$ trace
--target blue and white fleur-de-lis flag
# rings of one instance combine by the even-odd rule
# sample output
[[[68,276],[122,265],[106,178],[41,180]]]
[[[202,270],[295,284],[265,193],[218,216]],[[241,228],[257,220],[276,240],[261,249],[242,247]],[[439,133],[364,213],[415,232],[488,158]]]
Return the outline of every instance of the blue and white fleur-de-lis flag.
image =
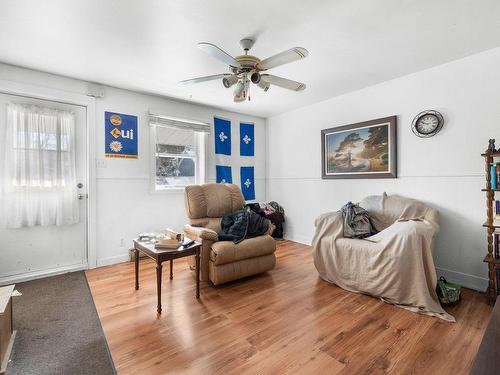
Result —
[[[245,200],[255,200],[255,188],[254,171],[254,167],[241,167],[240,171],[241,183],[241,189]]]
[[[240,123],[240,156],[254,156],[254,124],[250,123]]]
[[[215,149],[215,154],[231,155],[231,121],[214,117],[214,127]]]
[[[232,183],[232,168],[229,166],[216,165],[216,183]]]

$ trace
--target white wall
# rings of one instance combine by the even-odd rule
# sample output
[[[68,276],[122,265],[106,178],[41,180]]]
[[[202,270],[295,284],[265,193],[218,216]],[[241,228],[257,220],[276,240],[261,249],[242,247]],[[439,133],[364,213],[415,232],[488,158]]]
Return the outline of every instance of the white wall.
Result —
[[[260,118],[228,112],[196,104],[167,99],[162,97],[142,94],[105,86],[105,96],[101,99],[96,99],[95,121],[96,125],[96,156],[99,162],[97,172],[97,264],[103,265],[125,260],[133,238],[140,232],[145,231],[159,230],[170,227],[180,231],[186,222],[183,194],[182,190],[152,193],[150,189],[150,156],[149,127],[147,119],[148,111],[171,116],[213,123],[213,116],[220,116],[232,120],[232,131],[233,153],[239,151],[239,121],[253,122],[255,126],[255,160],[256,200],[265,200],[266,153],[265,128],[265,121]],[[104,111],[112,111],[138,116],[139,159],[104,159]],[[87,94],[87,82],[67,78],[8,65],[0,64],[0,80],[5,80],[24,83],[76,93]],[[209,155],[207,175],[208,182],[215,182],[215,162],[213,152],[213,136],[209,136]],[[20,249],[5,249],[0,238],[1,262],[9,262],[8,251],[20,251]],[[2,265],[2,270],[8,270],[9,266]]]
[[[400,194],[427,202],[439,210],[441,231],[437,239],[435,262],[440,273],[467,286],[479,289],[486,288],[487,267],[482,261],[486,253],[486,231],[481,226],[485,219],[485,193],[479,190],[484,187],[484,161],[480,155],[487,147],[489,138],[496,138],[500,146],[500,48],[489,51],[374,86],[276,116],[268,118],[268,200],[276,200],[284,206],[287,216],[286,237],[300,242],[310,243],[314,230],[314,219],[323,212],[335,211],[348,201],[358,201],[365,196],[384,192]],[[382,117],[398,115],[398,179],[321,180],[321,143],[320,130]],[[445,117],[444,129],[436,136],[428,139],[417,138],[409,128],[415,114],[427,109],[439,110]]]

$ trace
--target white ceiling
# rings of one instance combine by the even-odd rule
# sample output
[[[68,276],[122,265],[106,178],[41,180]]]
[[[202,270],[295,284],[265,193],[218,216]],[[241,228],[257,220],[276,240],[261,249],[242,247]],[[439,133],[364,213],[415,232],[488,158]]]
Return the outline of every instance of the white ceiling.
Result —
[[[266,117],[492,48],[500,46],[500,1],[496,0],[292,0],[256,1],[225,0],[155,0],[52,0],[48,1],[0,0],[0,61],[104,84],[198,102],[234,111]],[[218,45],[232,55],[240,54],[239,39],[250,36],[257,39],[251,53],[262,59],[296,45],[307,48],[311,54],[304,60],[270,70],[274,74],[306,83],[308,88],[302,92],[292,92],[274,86],[265,94],[256,85],[251,88],[251,102],[232,103],[232,89],[225,89],[219,80],[186,87],[177,86],[177,80],[226,72],[226,66],[196,48],[196,42],[208,41]]]

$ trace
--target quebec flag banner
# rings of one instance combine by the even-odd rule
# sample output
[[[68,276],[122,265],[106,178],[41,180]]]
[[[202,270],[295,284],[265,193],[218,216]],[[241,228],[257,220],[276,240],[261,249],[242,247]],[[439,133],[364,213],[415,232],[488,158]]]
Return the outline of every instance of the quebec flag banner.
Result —
[[[240,123],[240,156],[254,156],[254,124],[250,123]]]
[[[105,157],[116,158],[138,158],[138,147],[137,116],[123,114],[111,112],[105,112]]]
[[[232,183],[232,168],[229,166],[216,165],[216,183]]]
[[[215,149],[215,154],[231,155],[231,121],[214,117],[214,127]]]
[[[255,195],[254,172],[254,167],[241,167],[240,171],[241,185],[241,189],[245,200],[255,200]]]

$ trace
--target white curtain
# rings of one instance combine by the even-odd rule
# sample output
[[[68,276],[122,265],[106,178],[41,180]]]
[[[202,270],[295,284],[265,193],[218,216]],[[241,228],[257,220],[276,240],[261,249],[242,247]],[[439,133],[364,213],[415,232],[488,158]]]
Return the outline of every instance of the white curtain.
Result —
[[[76,194],[75,139],[75,118],[73,113],[46,108],[16,104],[8,104],[7,113],[4,182],[6,221],[8,228],[17,228],[34,226],[63,225],[76,224],[79,220],[79,209]]]

